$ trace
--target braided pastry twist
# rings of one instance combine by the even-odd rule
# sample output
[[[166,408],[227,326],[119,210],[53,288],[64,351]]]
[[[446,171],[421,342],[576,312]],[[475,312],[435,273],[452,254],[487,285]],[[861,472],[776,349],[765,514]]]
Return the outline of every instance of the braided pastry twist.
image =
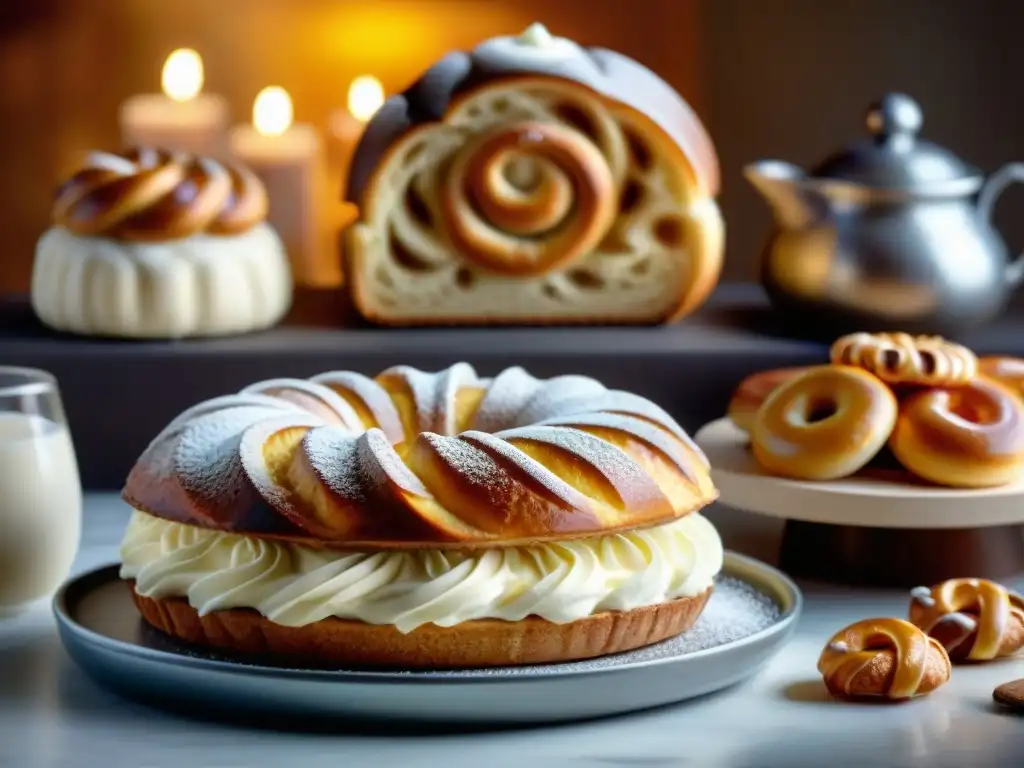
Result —
[[[1024,645],[1024,598],[991,581],[973,578],[950,579],[931,588],[918,587],[913,590],[909,613],[910,621],[942,644],[953,661],[982,662],[1013,654]]]
[[[832,363],[862,367],[888,383],[930,386],[948,386],[962,384],[974,379],[978,372],[978,360],[974,353],[965,347],[937,336],[912,336],[902,332],[869,334],[861,332],[841,337],[833,343],[830,353]]]
[[[942,645],[914,624],[896,618],[876,618],[859,621],[836,633],[825,647],[818,661],[818,668],[830,693],[835,696],[852,699],[881,698],[904,700],[928,694],[949,681],[951,669],[950,659]]]
[[[264,185],[252,172],[240,166],[228,166],[212,159],[148,148],[135,148],[121,155],[99,152],[88,154],[82,167],[59,187],[52,209],[52,222],[76,234],[134,241],[166,241],[203,233],[222,235],[239,234],[266,219],[268,202]]]

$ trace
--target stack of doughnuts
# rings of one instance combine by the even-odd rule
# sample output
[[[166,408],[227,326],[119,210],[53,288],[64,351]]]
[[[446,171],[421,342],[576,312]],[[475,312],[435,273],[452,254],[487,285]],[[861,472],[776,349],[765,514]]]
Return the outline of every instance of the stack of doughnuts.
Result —
[[[744,380],[734,393],[727,412],[734,425],[749,435],[753,455],[761,468],[773,475],[804,480],[827,481],[855,475],[888,451],[903,469],[921,480],[948,487],[978,488],[1002,486],[1019,480],[1024,472],[1024,401],[1019,395],[1024,364],[1006,365],[1006,358],[986,358],[983,365],[971,350],[937,336],[913,336],[903,333],[856,333],[839,338],[830,349],[830,364],[759,372]]]

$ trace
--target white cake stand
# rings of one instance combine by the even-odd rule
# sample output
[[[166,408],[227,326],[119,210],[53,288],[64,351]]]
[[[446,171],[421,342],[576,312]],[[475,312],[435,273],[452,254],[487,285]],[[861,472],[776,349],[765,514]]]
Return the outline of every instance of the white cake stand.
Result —
[[[713,477],[723,505],[787,520],[780,555],[781,567],[794,576],[851,584],[907,587],[966,576],[1000,579],[1024,573],[1024,479],[1008,486],[977,490],[952,489],[908,482],[905,474],[882,470],[831,482],[794,481],[765,474],[754,460],[746,435],[724,417],[703,427],[694,438],[710,459]]]

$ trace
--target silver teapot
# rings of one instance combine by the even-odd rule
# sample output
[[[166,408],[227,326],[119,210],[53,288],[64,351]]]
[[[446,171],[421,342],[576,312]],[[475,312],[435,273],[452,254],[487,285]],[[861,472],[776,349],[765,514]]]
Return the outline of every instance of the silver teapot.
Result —
[[[923,116],[917,102],[904,94],[889,94],[869,108],[866,120],[870,138],[828,158],[810,172],[777,159],[757,162],[745,167],[744,174],[767,201],[774,213],[775,228],[765,248],[761,264],[761,281],[772,302],[788,320],[837,334],[860,330],[894,330],[951,335],[991,319],[1002,311],[1011,293],[1024,280],[1024,253],[1012,259],[990,219],[998,196],[1013,182],[1024,182],[1024,163],[1008,164],[986,180],[981,173],[942,148],[918,138]]]

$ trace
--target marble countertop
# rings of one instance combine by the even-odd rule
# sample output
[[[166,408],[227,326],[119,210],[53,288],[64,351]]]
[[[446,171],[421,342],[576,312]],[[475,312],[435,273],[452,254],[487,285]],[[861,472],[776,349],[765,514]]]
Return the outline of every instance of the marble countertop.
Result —
[[[13,619],[0,620],[0,766],[16,768],[249,768],[290,765],[312,768],[346,766],[587,766],[591,765],[698,766],[702,768],[789,768],[834,766],[1005,766],[1019,763],[1024,747],[1022,720],[993,709],[990,692],[999,683],[1024,676],[1024,659],[955,670],[951,683],[930,697],[899,705],[855,705],[832,702],[825,694],[815,670],[816,657],[828,636],[848,622],[874,615],[904,615],[907,597],[903,592],[851,590],[805,585],[806,608],[794,639],[759,676],[732,689],[696,701],[641,714],[574,725],[487,733],[413,733],[385,730],[308,734],[249,730],[178,717],[121,700],[94,685],[69,660],[60,646],[48,604],[41,604]],[[75,573],[115,561],[118,541],[129,511],[113,494],[91,494],[87,499],[84,533]],[[778,523],[719,508],[709,512],[729,546],[769,560],[778,536]]]

